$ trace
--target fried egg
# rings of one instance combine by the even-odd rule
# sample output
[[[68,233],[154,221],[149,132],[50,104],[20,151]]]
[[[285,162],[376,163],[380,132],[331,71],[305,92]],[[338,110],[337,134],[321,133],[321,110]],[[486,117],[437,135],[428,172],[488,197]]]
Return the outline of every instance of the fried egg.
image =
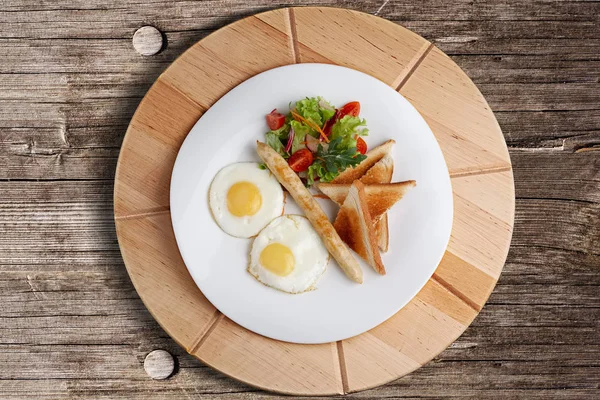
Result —
[[[215,220],[222,230],[233,237],[246,238],[255,236],[274,218],[282,215],[284,206],[284,195],[282,187],[270,171],[261,169],[258,163],[243,162],[231,164],[220,170],[213,179],[209,191],[209,204]]]
[[[300,293],[314,289],[315,285],[324,272],[329,260],[329,254],[317,233],[305,217],[297,215],[285,215],[275,219],[261,231],[254,241],[251,249],[248,272],[264,285],[289,293]]]

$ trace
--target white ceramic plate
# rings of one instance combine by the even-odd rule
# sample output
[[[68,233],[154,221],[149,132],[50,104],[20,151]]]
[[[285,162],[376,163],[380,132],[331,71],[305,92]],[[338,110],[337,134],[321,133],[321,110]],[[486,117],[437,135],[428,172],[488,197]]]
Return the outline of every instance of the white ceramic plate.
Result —
[[[411,300],[430,278],[442,258],[450,236],[453,216],[452,190],[447,168],[441,151],[430,129],[422,117],[406,99],[381,81],[360,72],[342,67],[322,64],[297,64],[278,68],[259,74],[236,87],[214,104],[193,127],[180,149],[173,170],[170,195],[172,221],[177,242],[184,261],[195,282],[210,302],[226,316],[249,330],[274,339],[299,343],[322,343],[340,340],[360,334],[384,322]],[[265,115],[275,108],[287,112],[289,103],[305,97],[320,95],[338,107],[349,101],[360,101],[362,118],[366,118],[370,133],[366,140],[370,149],[391,138],[397,141],[393,155],[395,163],[394,181],[414,179],[418,184],[389,213],[390,250],[382,256],[388,275],[380,276],[361,260],[365,281],[361,286],[349,280],[332,258],[315,291],[297,295],[287,294],[262,285],[246,271],[252,239],[238,239],[227,235],[216,224],[209,209],[207,193],[212,179],[221,168],[231,163],[245,161],[260,161],[255,150],[256,139],[263,140],[267,129]],[[328,200],[318,200],[333,221],[337,207]],[[303,214],[289,196],[285,211],[289,214]]]

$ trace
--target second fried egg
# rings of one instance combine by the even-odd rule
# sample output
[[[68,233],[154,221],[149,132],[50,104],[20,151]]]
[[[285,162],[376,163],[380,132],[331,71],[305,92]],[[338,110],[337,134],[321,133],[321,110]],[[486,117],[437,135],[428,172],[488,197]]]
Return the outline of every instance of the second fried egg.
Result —
[[[297,215],[285,215],[275,219],[264,228],[254,240],[250,254],[248,272],[265,285],[289,293],[301,293],[313,289],[315,285],[325,270],[329,260],[329,254],[317,233],[305,217]]]

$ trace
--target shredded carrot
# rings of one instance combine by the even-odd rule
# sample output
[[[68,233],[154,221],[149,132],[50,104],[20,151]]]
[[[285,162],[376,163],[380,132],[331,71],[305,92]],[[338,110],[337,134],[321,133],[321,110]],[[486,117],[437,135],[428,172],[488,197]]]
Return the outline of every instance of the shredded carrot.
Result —
[[[311,121],[307,120],[300,115],[294,111],[292,109],[291,113],[295,120],[299,121],[304,123],[313,129],[317,131],[318,131],[322,138],[326,143],[329,143],[329,140],[327,136],[318,125]]]

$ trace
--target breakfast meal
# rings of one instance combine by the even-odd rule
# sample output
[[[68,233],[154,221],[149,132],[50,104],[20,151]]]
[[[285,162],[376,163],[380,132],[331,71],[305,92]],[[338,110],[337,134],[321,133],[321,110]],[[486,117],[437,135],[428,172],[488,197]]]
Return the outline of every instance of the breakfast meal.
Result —
[[[312,289],[317,281],[324,272],[329,261],[329,254],[310,222],[305,217],[298,215],[285,215],[276,218],[264,228],[254,240],[250,254],[250,260],[248,272],[265,285],[289,293],[301,293]]]
[[[209,191],[209,204],[215,220],[222,230],[232,236],[243,238],[247,238],[255,236],[274,218],[283,214],[284,204],[284,194],[280,184],[268,171],[261,170],[258,163],[235,163],[222,168],[213,179]]]
[[[287,293],[296,294],[313,290],[325,271],[331,255],[349,279],[358,283],[363,283],[363,272],[351,249],[380,275],[387,274],[381,254],[389,249],[388,211],[412,188],[416,186],[416,181],[392,182],[394,163],[391,154],[395,141],[389,140],[369,151],[363,137],[368,135],[365,120],[360,118],[360,102],[353,101],[337,109],[322,97],[311,97],[291,103],[289,112],[283,115],[275,109],[265,117],[269,130],[265,135],[265,143],[257,141],[257,152],[263,163],[237,163],[226,166],[217,173],[209,189],[209,205],[215,220],[222,230],[235,237],[246,238],[255,237],[250,252],[247,270],[257,280],[267,286]],[[326,197],[340,207],[332,224],[315,197]],[[285,197],[282,185],[305,215],[284,215]],[[316,188],[322,193],[316,194],[310,191]]]

